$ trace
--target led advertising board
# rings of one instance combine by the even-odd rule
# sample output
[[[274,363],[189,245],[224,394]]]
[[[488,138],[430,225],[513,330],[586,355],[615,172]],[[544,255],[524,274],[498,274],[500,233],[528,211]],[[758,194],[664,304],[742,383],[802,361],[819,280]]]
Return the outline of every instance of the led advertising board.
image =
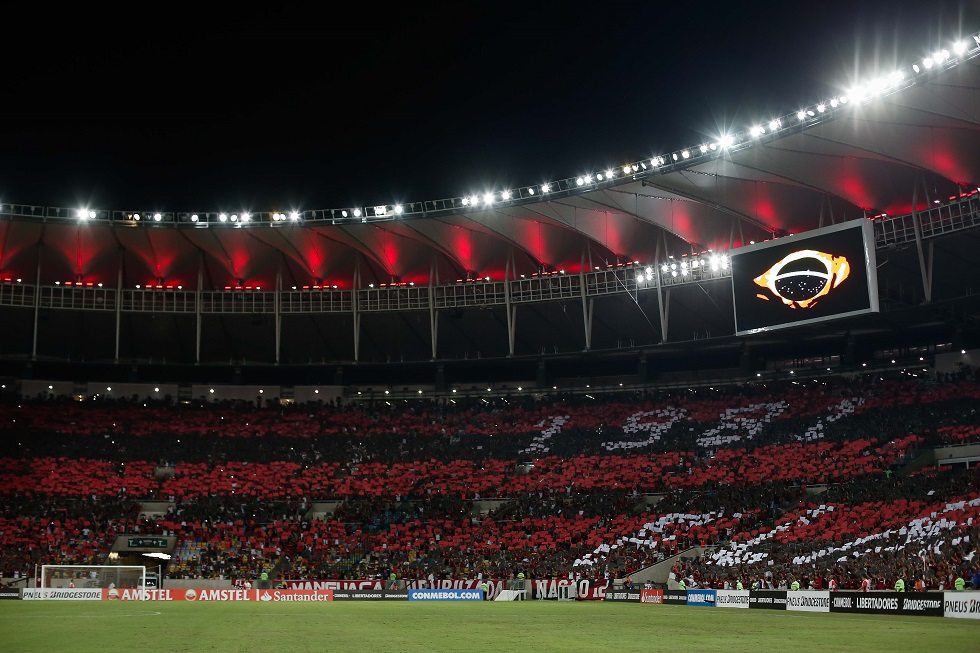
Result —
[[[873,226],[872,222],[861,219],[737,249],[730,252],[735,313],[736,335],[745,335],[879,311]]]

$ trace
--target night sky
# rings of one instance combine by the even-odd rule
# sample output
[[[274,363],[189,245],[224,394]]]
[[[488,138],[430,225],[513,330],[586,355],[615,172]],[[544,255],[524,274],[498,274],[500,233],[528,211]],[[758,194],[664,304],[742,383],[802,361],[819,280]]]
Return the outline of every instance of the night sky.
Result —
[[[0,123],[0,202],[65,207],[184,211],[321,209],[438,199],[568,177],[716,138],[727,127],[739,128],[843,92],[852,80],[872,77],[980,29],[979,2],[748,2],[687,2],[468,2],[435,7],[376,3],[317,3],[322,8],[300,10],[274,3],[265,8],[219,12],[196,5],[140,5],[128,13],[23,9],[0,36],[2,119]]]

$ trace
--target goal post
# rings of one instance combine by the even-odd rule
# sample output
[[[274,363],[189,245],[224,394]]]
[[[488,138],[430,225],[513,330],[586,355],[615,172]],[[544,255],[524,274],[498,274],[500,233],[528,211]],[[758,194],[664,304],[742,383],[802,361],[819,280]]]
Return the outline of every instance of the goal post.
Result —
[[[72,587],[79,588],[146,588],[147,568],[143,566],[111,565],[55,565],[49,564],[41,566],[38,588],[43,589]]]

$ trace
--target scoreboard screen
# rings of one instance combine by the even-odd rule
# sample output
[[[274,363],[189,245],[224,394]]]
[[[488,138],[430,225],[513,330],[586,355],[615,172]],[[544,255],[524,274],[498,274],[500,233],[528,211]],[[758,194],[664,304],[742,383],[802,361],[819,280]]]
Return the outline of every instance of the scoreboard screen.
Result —
[[[870,221],[861,219],[737,249],[730,252],[735,312],[736,335],[745,335],[781,328],[808,324],[879,311],[873,226]]]

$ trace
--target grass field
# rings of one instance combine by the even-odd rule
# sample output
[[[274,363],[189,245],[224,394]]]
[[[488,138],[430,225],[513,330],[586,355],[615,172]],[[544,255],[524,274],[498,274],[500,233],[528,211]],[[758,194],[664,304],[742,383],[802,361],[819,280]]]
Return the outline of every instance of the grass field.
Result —
[[[251,652],[438,652],[471,653],[522,651],[534,652],[687,653],[752,653],[856,651],[974,653],[980,650],[980,621],[924,617],[849,615],[704,608],[623,603],[542,601],[473,603],[343,602],[309,604],[122,602],[46,602],[0,601],[0,651],[6,653],[209,652],[218,653]]]

